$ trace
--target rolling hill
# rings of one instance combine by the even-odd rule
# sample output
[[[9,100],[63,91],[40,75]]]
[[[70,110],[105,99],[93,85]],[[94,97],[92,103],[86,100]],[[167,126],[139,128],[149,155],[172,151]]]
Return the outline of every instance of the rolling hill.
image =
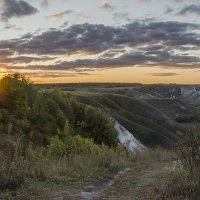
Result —
[[[121,124],[146,146],[151,146],[160,145],[164,147],[172,146],[177,139],[187,133],[192,131],[196,131],[200,128],[198,124],[200,117],[200,95],[199,86],[183,85],[177,85],[173,84],[165,85],[160,84],[152,85],[130,84],[117,84],[113,83],[101,84],[95,83],[97,84],[68,84],[46,85],[40,85],[40,88],[47,89],[57,89],[73,95],[81,102],[92,105],[107,112],[111,116]]]

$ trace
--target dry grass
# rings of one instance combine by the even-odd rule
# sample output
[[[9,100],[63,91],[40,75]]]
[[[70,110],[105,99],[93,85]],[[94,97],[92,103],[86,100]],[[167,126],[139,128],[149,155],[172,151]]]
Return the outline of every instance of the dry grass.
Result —
[[[199,200],[200,196],[200,137],[198,136],[190,135],[187,137],[179,142],[175,149],[178,157],[178,162],[174,162],[176,163],[171,167],[171,171],[163,182],[160,187],[155,189],[155,191],[153,195],[153,199],[158,200],[162,199],[165,200],[165,199],[170,200]]]
[[[30,193],[35,191],[33,190],[39,190],[35,193],[42,192],[43,188],[38,188],[42,184],[44,188],[54,188],[54,189],[70,185],[79,186],[98,177],[103,176],[106,174],[111,174],[115,173],[118,169],[124,168],[128,166],[131,161],[127,160],[125,151],[120,147],[114,150],[109,148],[105,146],[102,147],[100,152],[96,154],[74,155],[70,157],[64,157],[59,159],[53,158],[49,155],[46,149],[42,148],[35,149],[33,150],[31,146],[25,150],[21,149],[20,144],[19,144],[14,147],[7,147],[4,151],[0,151],[0,199],[23,199],[22,196],[24,193]],[[36,182],[38,186],[34,187]]]
[[[97,179],[100,179],[104,176],[111,176],[116,173],[120,169],[130,167],[139,166],[144,163],[149,164],[156,162],[168,162],[176,159],[173,152],[159,148],[151,149],[146,149],[143,151],[127,155],[122,146],[115,149],[112,149],[102,145],[101,151],[98,153],[75,155],[67,157],[57,158],[51,157],[46,149],[43,148],[33,149],[31,145],[25,149],[21,148],[20,142],[17,142],[15,146],[4,148],[0,153],[0,199],[16,200],[31,199],[30,196],[32,192],[36,193],[32,196],[36,196],[45,191],[61,189],[63,187],[80,187],[85,184],[89,184]]]
[[[134,153],[131,155],[130,156],[131,161],[136,164],[146,163],[161,162],[167,162],[172,161],[177,159],[177,157],[173,151],[172,150],[168,150],[158,147],[157,148],[151,149],[147,148],[142,151],[135,153]]]

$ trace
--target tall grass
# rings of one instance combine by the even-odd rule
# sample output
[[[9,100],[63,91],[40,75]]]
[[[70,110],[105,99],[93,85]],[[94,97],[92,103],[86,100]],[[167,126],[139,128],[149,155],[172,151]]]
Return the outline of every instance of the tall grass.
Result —
[[[175,148],[176,153],[178,157],[178,161],[174,163],[173,170],[171,171],[166,179],[162,185],[158,188],[156,188],[155,192],[152,199],[156,199],[161,200],[159,199],[178,200],[199,200],[200,198],[200,136],[191,134],[179,142]]]
[[[72,150],[73,154],[68,154],[56,157],[52,155],[49,150],[50,146],[46,148],[33,147],[31,144],[26,147],[25,148],[19,139],[17,142],[13,144],[6,142],[6,146],[4,146],[0,152],[0,199],[6,199],[10,200],[15,199],[29,199],[29,194],[32,192],[41,193],[46,188],[47,190],[60,188],[67,186],[74,186],[78,187],[85,184],[89,184],[96,179],[100,179],[104,176],[111,176],[116,173],[119,169],[136,166],[135,165],[139,166],[144,163],[165,162],[165,161],[174,160],[174,155],[172,152],[159,148],[151,149],[147,149],[127,155],[127,153],[122,146],[118,146],[117,148],[113,149],[103,145],[98,151],[85,152],[80,154],[76,151]],[[22,196],[26,194],[26,197]]]
[[[15,145],[10,145],[4,146],[3,150],[0,151],[0,195],[0,199],[7,199],[1,195],[2,194],[11,194],[7,191],[14,191],[16,192],[22,188],[31,188],[32,182],[45,183],[46,187],[48,187],[48,185],[56,187],[57,184],[59,187],[71,185],[80,185],[87,181],[91,181],[99,176],[108,173],[113,173],[120,169],[129,166],[129,161],[127,160],[126,153],[122,147],[119,147],[115,149],[108,148],[107,146],[101,146],[99,153],[93,153],[77,154],[56,158],[50,155],[47,148],[33,148],[31,144],[25,149],[19,140]],[[7,198],[12,199],[14,198]]]
[[[130,155],[130,160],[135,164],[147,163],[160,162],[167,162],[172,161],[177,159],[177,157],[172,150],[168,150],[160,147],[155,147],[157,148],[146,148],[142,151],[139,151]]]

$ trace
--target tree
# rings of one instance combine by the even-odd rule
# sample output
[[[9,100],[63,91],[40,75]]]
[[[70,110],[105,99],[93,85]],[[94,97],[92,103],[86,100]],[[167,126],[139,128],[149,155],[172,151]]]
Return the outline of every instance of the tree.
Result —
[[[85,130],[87,136],[93,138],[96,143],[100,144],[104,143],[106,145],[111,146],[115,146],[117,145],[116,134],[113,123],[112,122],[110,118],[106,116],[106,114],[100,111],[98,111],[93,107],[89,105],[88,104],[85,108],[84,119],[84,125],[83,129]]]
[[[1,79],[0,84],[0,106],[3,108],[5,108],[12,112],[14,112],[20,117],[26,115],[28,111],[29,107],[29,102],[30,96],[28,96],[32,93],[31,90],[31,84],[30,80],[26,78],[18,73],[14,73],[16,74],[12,74],[8,75]]]

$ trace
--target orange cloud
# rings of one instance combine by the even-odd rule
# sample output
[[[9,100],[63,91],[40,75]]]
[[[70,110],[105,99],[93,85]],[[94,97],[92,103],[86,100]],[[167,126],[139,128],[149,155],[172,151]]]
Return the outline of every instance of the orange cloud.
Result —
[[[62,12],[47,16],[49,19],[53,20],[57,20],[64,17],[65,16],[70,14],[74,12],[70,10],[69,10]]]

